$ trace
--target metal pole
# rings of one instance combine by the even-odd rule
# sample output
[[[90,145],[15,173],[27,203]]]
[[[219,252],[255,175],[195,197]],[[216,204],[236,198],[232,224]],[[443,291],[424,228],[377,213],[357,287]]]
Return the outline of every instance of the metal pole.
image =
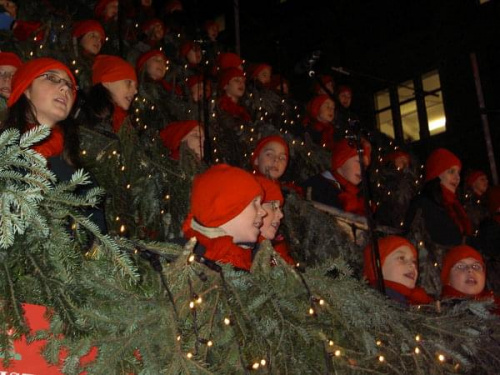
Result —
[[[480,77],[478,64],[477,57],[475,53],[471,53],[470,56],[473,73],[475,84],[477,97],[481,115],[481,119],[485,140],[488,157],[490,165],[490,169],[493,182],[494,185],[498,185],[498,175],[493,147],[491,137],[488,118],[487,116],[484,99]]]

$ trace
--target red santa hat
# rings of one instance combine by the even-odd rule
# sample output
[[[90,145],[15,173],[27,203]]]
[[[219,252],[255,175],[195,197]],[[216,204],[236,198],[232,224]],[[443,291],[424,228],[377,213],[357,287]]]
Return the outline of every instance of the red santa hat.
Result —
[[[0,52],[0,66],[13,66],[19,69],[23,63],[22,62],[20,58],[14,53],[10,52]]]
[[[257,144],[254,151],[251,156],[251,164],[253,168],[255,166],[255,162],[263,149],[268,143],[272,142],[276,142],[281,144],[285,148],[285,152],[288,160],[289,154],[289,148],[288,144],[281,136],[277,135],[271,135],[273,136],[268,136],[260,139]]]
[[[230,68],[238,68],[243,64],[243,60],[237,54],[229,52],[225,52],[227,53],[220,53],[217,58],[217,65],[221,71]]]
[[[180,47],[179,52],[179,56],[182,57],[186,57],[191,50],[195,48],[197,45],[195,42],[191,41],[185,41]]]
[[[253,79],[257,77],[263,70],[268,69],[269,69],[270,72],[272,69],[271,65],[265,64],[266,63],[262,63],[258,64],[253,64],[248,67],[247,72],[249,76],[249,78]]]
[[[102,26],[98,21],[92,20],[82,20],[84,21],[79,21],[75,23],[72,33],[72,37],[79,38],[90,32],[94,31],[99,34],[101,38],[101,42],[105,42],[105,32]]]
[[[280,184],[276,181],[260,175],[255,176],[257,181],[261,186],[263,190],[264,194],[262,201],[262,203],[270,202],[275,201],[279,201],[281,207],[284,202],[284,198],[280,188]]]
[[[140,27],[142,32],[146,33],[154,26],[158,24],[158,25],[162,26],[162,27],[165,34],[165,26],[163,22],[159,19],[155,18],[147,20],[143,23],[142,23]]]
[[[121,58],[116,56],[108,55],[98,55],[95,60],[92,73],[92,81],[93,85],[105,82],[112,82],[129,79],[137,82],[137,76],[133,66]]]
[[[416,259],[418,257],[416,248],[406,239],[402,237],[398,236],[389,236],[378,239],[378,244],[380,257],[381,267],[383,266],[386,259],[390,254],[401,246],[405,246],[409,247]],[[368,280],[370,284],[374,284],[376,281],[376,273],[373,260],[372,262],[372,245],[370,244],[364,249],[364,266],[363,273],[364,277]]]
[[[484,268],[485,265],[484,261],[480,253],[473,248],[467,245],[461,245],[454,247],[447,252],[443,259],[443,263],[441,273],[441,280],[443,285],[449,285],[449,278],[452,267],[461,260],[467,258],[472,258],[476,260],[481,263]]]
[[[181,143],[184,137],[197,127],[200,126],[200,122],[193,120],[183,121],[173,122],[168,125],[163,129],[159,133],[165,147],[169,149],[171,153],[171,157],[177,160],[179,156],[179,151]]]
[[[446,149],[442,148],[438,148],[431,153],[427,159],[425,166],[425,182],[435,179],[443,172],[455,166],[461,167],[462,165],[460,160],[453,153]]]
[[[145,53],[140,56],[136,63],[136,68],[137,72],[140,72],[149,59],[153,57],[158,56],[162,57],[165,61],[169,61],[168,60],[166,56],[162,51],[158,50],[154,49],[156,50],[151,50]]]
[[[109,4],[115,1],[120,2],[117,0],[98,0],[94,9],[94,13],[97,19],[98,18],[102,18],[104,12],[108,4]]]
[[[332,171],[334,171],[341,167],[347,160],[358,155],[357,150],[354,144],[350,144],[350,143],[347,139],[343,139],[334,143],[331,160],[331,167]]]
[[[7,103],[9,108],[10,107],[15,104],[24,92],[36,78],[50,70],[61,70],[67,73],[75,88],[74,94],[76,98],[76,81],[70,69],[62,63],[52,58],[38,58],[27,62],[18,68],[12,79],[12,91]]]
[[[471,187],[472,187],[476,180],[483,176],[486,177],[486,175],[483,171],[477,170],[472,170],[474,171],[469,172],[465,180],[466,186]]]
[[[243,70],[242,70],[238,68],[228,68],[221,72],[220,77],[219,75],[218,85],[221,90],[223,90],[225,86],[229,83],[230,80],[236,77],[245,77]]]
[[[410,163],[411,159],[410,154],[404,151],[398,150],[396,150],[396,151],[388,153],[389,154],[384,155],[383,159],[385,163],[390,162],[394,162],[399,158],[403,157],[407,159]]]
[[[310,100],[307,105],[306,109],[311,118],[315,119],[318,117],[320,110],[321,106],[328,100],[332,100],[329,96],[325,94],[326,95],[319,95]]]
[[[345,85],[341,85],[338,90],[338,95],[340,95],[342,93],[347,92],[352,94],[352,90],[349,86]]]
[[[206,227],[218,227],[234,218],[238,215],[258,196],[263,196],[263,190],[253,175],[241,169],[224,164],[218,164],[198,176],[194,180],[191,195],[191,213],[198,222]]]

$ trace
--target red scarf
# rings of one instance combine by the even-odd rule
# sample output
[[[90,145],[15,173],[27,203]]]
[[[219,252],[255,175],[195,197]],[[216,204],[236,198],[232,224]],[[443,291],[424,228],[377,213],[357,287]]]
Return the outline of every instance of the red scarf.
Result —
[[[33,150],[39,153],[47,159],[51,157],[60,155],[63,151],[64,147],[64,135],[61,129],[56,125],[51,128],[50,135],[39,143],[32,147]],[[27,127],[31,130],[34,126],[31,125]]]
[[[325,144],[326,149],[333,150],[334,144],[334,127],[332,123],[328,122],[322,122],[318,120],[311,122],[310,127],[321,134],[321,145]]]
[[[335,171],[331,173],[338,182],[342,188],[342,190],[338,196],[341,203],[344,211],[353,213],[364,216],[365,214],[364,198],[359,193],[359,188],[355,185],[351,183],[344,178],[338,173]]]
[[[457,290],[449,285],[444,285],[442,290],[441,297],[443,299],[454,299],[458,298],[463,299],[473,299],[477,301],[482,301],[490,299],[493,299],[495,303],[495,309],[493,310],[493,314],[500,315],[500,298],[495,295],[492,291],[484,290],[480,293],[473,296],[467,295]]]
[[[223,95],[220,99],[218,105],[221,110],[228,113],[234,117],[241,119],[243,121],[247,122],[251,120],[250,116],[244,107],[241,106],[236,103],[227,95]]]
[[[421,305],[433,303],[434,299],[427,294],[424,289],[420,287],[416,287],[412,289],[405,286],[399,283],[387,280],[384,280],[385,287],[393,290],[401,294],[406,298],[407,302],[411,305]]]
[[[250,271],[252,263],[252,249],[244,249],[233,242],[233,238],[229,236],[225,236],[214,238],[209,238],[197,231],[191,228],[191,221],[194,217],[190,213],[183,224],[182,228],[186,238],[196,237],[200,244],[205,247],[205,252],[203,256],[208,259],[213,261],[230,264],[237,268],[248,271]]]
[[[464,235],[472,235],[472,226],[470,221],[464,209],[458,200],[456,194],[447,188],[445,186],[441,185],[443,200],[443,204],[448,214],[454,222],[459,228],[461,233]]]
[[[162,79],[158,81],[164,89],[168,92],[172,92],[176,94],[178,96],[182,96],[182,90],[180,86],[178,85],[174,86],[173,84],[168,82],[164,79]]]
[[[118,133],[124,121],[128,114],[128,112],[116,105],[115,104],[114,108],[112,126],[114,133]]]

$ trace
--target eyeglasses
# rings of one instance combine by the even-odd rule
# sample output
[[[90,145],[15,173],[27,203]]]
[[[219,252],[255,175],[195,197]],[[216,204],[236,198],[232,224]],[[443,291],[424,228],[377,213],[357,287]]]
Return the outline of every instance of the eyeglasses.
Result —
[[[461,263],[457,263],[453,268],[461,272],[466,272],[470,269],[471,269],[478,272],[483,272],[484,270],[484,268],[482,264],[478,263],[469,264]]]
[[[48,73],[44,73],[39,76],[39,77],[43,77],[47,80],[56,85],[58,85],[62,83],[70,89],[71,91],[76,92],[77,89],[78,91],[78,86],[74,85],[73,82],[70,81],[60,77],[54,74]]]
[[[0,72],[0,79],[3,80],[7,80],[12,79],[12,78],[14,74],[15,73],[4,71],[6,72]]]

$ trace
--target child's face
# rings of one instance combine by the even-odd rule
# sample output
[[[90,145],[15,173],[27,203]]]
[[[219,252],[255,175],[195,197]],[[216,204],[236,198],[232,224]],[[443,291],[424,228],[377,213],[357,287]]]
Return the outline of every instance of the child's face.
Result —
[[[104,12],[104,18],[107,20],[114,20],[117,18],[118,14],[118,1],[113,1],[106,5]]]
[[[450,168],[441,173],[439,176],[441,184],[448,189],[453,192],[455,192],[460,182],[460,169],[458,166],[454,166]]]
[[[409,167],[410,162],[407,156],[399,156],[394,160],[394,164],[397,169],[399,170],[403,170]]]
[[[416,281],[418,276],[417,261],[411,249],[407,246],[400,246],[390,254],[386,258],[382,267],[382,272],[384,280],[392,281],[403,285],[411,289],[415,288]]]
[[[264,85],[266,85],[270,83],[271,77],[271,69],[267,68],[264,69],[258,73],[256,78],[258,81]]]
[[[5,98],[7,99],[10,97],[11,93],[11,88],[12,78],[17,69],[16,67],[9,65],[1,65],[0,68],[0,95]]]
[[[83,36],[80,42],[82,49],[91,55],[97,55],[100,51],[102,46],[102,42],[101,35],[96,31],[90,31]]]
[[[219,31],[217,26],[215,25],[211,25],[207,30],[207,34],[210,40],[215,42],[218,36]]]
[[[359,156],[356,155],[348,159],[341,167],[337,169],[337,172],[348,181],[354,185],[358,185],[361,181],[361,169],[359,161]]]
[[[220,226],[225,232],[228,235],[232,237],[234,243],[243,243],[248,242],[252,243],[257,241],[260,232],[260,228],[263,223],[263,218],[266,214],[261,205],[261,197],[257,196],[246,206],[244,210],[231,220],[225,223]]]
[[[148,32],[149,39],[152,41],[158,41],[162,39],[164,35],[164,29],[161,23],[155,23],[150,29]]]
[[[274,142],[269,142],[265,145],[255,161],[255,165],[258,169],[261,174],[276,180],[280,178],[283,174],[287,166],[288,160],[285,147],[281,143],[272,141]]]
[[[162,79],[165,75],[166,71],[166,60],[161,56],[157,55],[150,58],[146,63],[146,71],[149,77],[154,80],[158,80]]]
[[[339,99],[340,104],[345,108],[349,108],[351,104],[352,97],[352,93],[349,91],[342,91],[344,92],[340,93],[338,97]]]
[[[122,80],[111,82],[104,82],[103,85],[110,92],[113,103],[115,104],[124,110],[128,110],[134,98],[137,93],[137,82],[129,79],[124,79],[126,80]]]
[[[482,196],[487,190],[489,186],[489,182],[487,177],[484,175],[482,175],[475,180],[472,186],[474,193],[478,196]]]
[[[205,140],[204,131],[201,126],[197,126],[186,135],[182,140],[182,142],[186,142],[188,147],[196,154],[199,160],[203,159],[204,151],[204,144]]]
[[[198,64],[201,62],[202,55],[201,54],[201,49],[199,45],[194,45],[193,47],[188,53],[186,57],[187,61],[191,64],[197,65]]]
[[[265,238],[270,240],[274,239],[279,228],[281,220],[283,217],[283,213],[281,209],[279,201],[270,201],[262,204],[262,207],[267,214],[263,219],[263,224],[260,230],[261,235]]]
[[[229,82],[224,88],[226,95],[236,100],[240,98],[244,95],[245,91],[245,77],[233,77]]]
[[[323,122],[333,122],[335,113],[334,114],[335,109],[335,105],[333,101],[329,99],[328,99],[321,105],[317,118],[317,120]]]
[[[484,267],[480,262],[473,258],[469,257],[461,260],[454,265],[451,269],[449,279],[449,285],[460,292],[471,296],[479,294],[484,290],[485,284],[485,271]]]

